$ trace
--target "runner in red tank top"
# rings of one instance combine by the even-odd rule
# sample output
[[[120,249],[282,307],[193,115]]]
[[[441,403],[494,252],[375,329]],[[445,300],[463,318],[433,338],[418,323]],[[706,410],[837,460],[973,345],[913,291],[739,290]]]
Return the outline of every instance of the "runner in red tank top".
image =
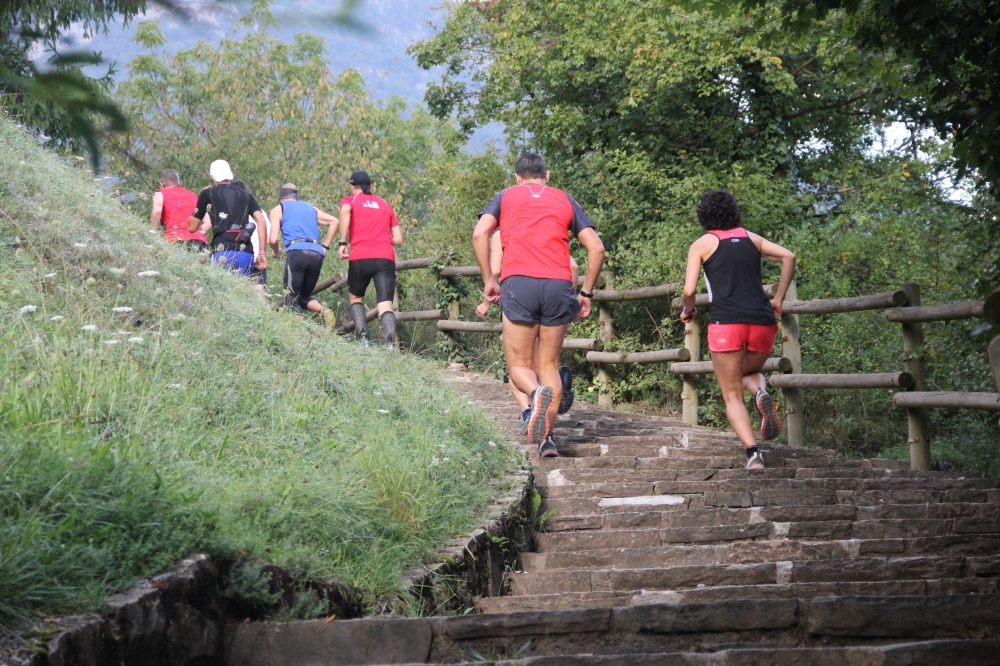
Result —
[[[589,316],[592,292],[604,260],[604,246],[582,208],[565,192],[547,186],[549,174],[541,157],[531,152],[519,156],[515,166],[517,185],[499,192],[482,211],[473,234],[473,246],[484,281],[484,299],[501,304],[504,351],[510,377],[516,388],[530,397],[530,413],[527,426],[529,441],[539,445],[539,457],[559,456],[551,434],[561,396],[559,357],[568,324],[574,319]],[[588,251],[588,265],[583,287],[577,297],[572,279],[568,246],[570,230]],[[504,257],[499,285],[490,266],[489,237],[499,225]],[[533,367],[537,341],[537,372]]]
[[[725,402],[728,420],[742,443],[747,456],[747,469],[764,469],[764,464],[744,401],[744,390],[755,393],[755,405],[761,416],[761,437],[766,441],[780,435],[781,426],[773,398],[767,393],[762,368],[771,353],[782,310],[783,300],[794,273],[795,255],[786,249],[742,228],[741,212],[732,194],[721,189],[704,193],[697,211],[699,222],[707,233],[692,244],[689,251],[683,298],[682,322],[689,323],[696,317],[695,296],[701,271],[704,266],[711,307],[708,340],[715,374]],[[760,265],[762,257],[782,264],[780,281],[774,298],[769,302],[763,291]]]
[[[153,196],[150,226],[153,233],[158,233],[162,225],[166,240],[170,242],[183,242],[189,247],[199,250],[207,249],[207,237],[200,230],[193,233],[188,231],[187,221],[197,204],[197,194],[182,187],[177,172],[171,168],[162,172],[159,180],[160,188]]]

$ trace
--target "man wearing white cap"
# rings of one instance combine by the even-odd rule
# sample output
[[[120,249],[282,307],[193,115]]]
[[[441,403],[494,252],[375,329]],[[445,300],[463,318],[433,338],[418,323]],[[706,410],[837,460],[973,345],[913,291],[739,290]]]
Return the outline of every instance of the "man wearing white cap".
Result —
[[[198,197],[196,209],[188,221],[189,231],[193,233],[199,228],[204,232],[213,229],[212,246],[214,250],[212,261],[244,275],[249,275],[255,267],[259,270],[267,269],[267,259],[264,251],[267,241],[267,225],[262,209],[250,193],[231,184],[233,174],[229,164],[224,160],[215,160],[210,167],[210,175],[213,185],[201,191]],[[256,233],[260,250],[255,258],[251,238]]]

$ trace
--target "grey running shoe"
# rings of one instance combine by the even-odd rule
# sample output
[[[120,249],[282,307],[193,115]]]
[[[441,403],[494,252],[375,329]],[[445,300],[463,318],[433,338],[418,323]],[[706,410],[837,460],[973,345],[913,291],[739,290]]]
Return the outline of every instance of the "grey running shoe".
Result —
[[[764,460],[759,452],[753,454],[748,460],[745,468],[749,470],[754,469],[765,469]]]
[[[558,451],[551,434],[549,434],[540,444],[538,449],[540,458],[546,458],[559,457]]]
[[[368,348],[370,347],[370,343],[367,337],[363,337],[358,339],[358,345],[364,348]]]
[[[395,344],[390,342],[391,343],[387,343],[386,348],[389,351],[396,351],[397,348]]]
[[[522,411],[522,412],[517,422],[519,427],[519,431],[522,436],[527,434],[527,428],[530,418],[531,412],[530,408]]]
[[[761,438],[766,441],[775,439],[780,435],[782,427],[779,419],[775,402],[772,396],[765,391],[759,390],[755,397],[754,404],[761,418],[761,426],[760,430]]]
[[[547,427],[546,413],[552,401],[554,392],[551,386],[538,386],[531,394],[530,399],[531,412],[529,419],[527,430],[530,443],[540,443],[545,436]]]
[[[561,398],[558,410],[558,414],[563,414],[569,411],[574,401],[575,395],[572,388],[573,374],[571,369],[567,366],[560,366],[559,372],[562,388]]]

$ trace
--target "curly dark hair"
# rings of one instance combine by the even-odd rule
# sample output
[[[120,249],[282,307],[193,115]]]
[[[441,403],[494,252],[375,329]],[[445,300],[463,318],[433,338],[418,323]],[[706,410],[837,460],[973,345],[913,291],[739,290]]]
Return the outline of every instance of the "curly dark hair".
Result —
[[[707,231],[732,229],[742,226],[742,215],[737,202],[731,192],[724,190],[710,190],[703,194],[697,209],[697,215],[700,225]]]

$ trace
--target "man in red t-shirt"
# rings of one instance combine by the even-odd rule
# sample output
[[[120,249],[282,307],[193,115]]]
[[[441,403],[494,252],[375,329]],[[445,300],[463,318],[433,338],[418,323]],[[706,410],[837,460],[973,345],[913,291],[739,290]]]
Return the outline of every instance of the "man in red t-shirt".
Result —
[[[501,307],[504,351],[510,377],[517,389],[529,395],[531,412],[527,428],[530,441],[539,444],[540,457],[559,456],[551,435],[561,394],[559,358],[567,326],[573,319],[589,316],[593,289],[604,261],[604,246],[584,211],[567,193],[547,186],[549,175],[541,156],[526,152],[518,158],[515,167],[517,185],[497,193],[480,214],[473,236],[473,246],[484,280],[484,297],[491,302],[499,302]],[[575,292],[570,265],[568,230],[572,232],[588,251],[587,273],[578,297]],[[501,232],[503,263],[499,286],[490,268],[488,239],[498,225]],[[537,375],[532,365],[537,343]]]
[[[197,203],[197,194],[180,186],[179,174],[172,168],[162,171],[159,181],[160,187],[153,195],[150,225],[151,231],[159,233],[160,225],[164,227],[165,238],[170,242],[182,242],[189,247],[199,250],[207,249],[207,237],[199,230],[193,233],[189,232],[187,222]]]
[[[392,308],[396,279],[394,246],[403,244],[403,235],[394,211],[388,203],[371,193],[371,181],[367,172],[360,170],[352,173],[349,181],[352,193],[340,201],[340,238],[338,254],[342,260],[349,260],[348,283],[351,316],[355,324],[355,334],[360,344],[368,346],[364,296],[370,282],[374,280],[377,300],[377,309],[388,349],[395,349],[396,318]]]

